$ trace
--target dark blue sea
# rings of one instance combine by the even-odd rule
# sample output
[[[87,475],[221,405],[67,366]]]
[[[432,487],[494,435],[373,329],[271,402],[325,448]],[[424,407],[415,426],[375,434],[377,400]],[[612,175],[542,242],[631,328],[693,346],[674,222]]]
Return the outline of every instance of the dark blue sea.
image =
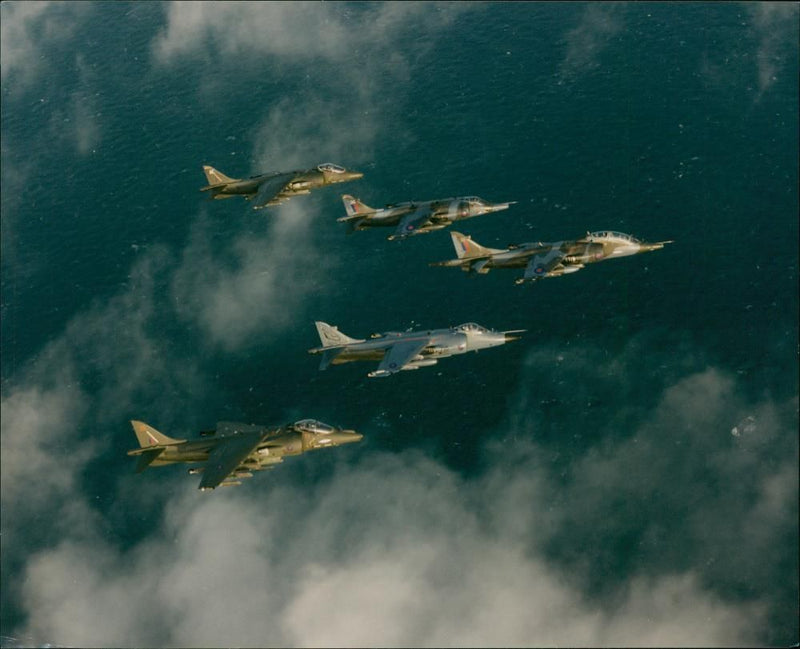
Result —
[[[2,2],[2,417],[1,646],[788,646],[798,637],[798,3],[64,3]],[[428,264],[455,256],[448,230],[392,242],[381,229],[347,234],[342,193],[372,205],[473,195],[515,206],[453,226],[487,247],[578,238],[591,230],[618,230],[648,241],[675,240],[660,251],[588,266],[574,274],[517,287],[518,271],[499,269],[478,277]],[[223,420],[277,425],[310,417],[363,432],[360,444],[303,455],[234,487],[201,494],[185,465],[135,472],[133,418],[176,438],[192,438]],[[316,320],[331,323],[350,336],[475,322],[495,330],[526,329],[520,341],[380,380],[366,377],[374,362],[318,369]],[[365,177],[255,212],[245,200],[207,201],[202,164],[234,177],[312,167],[326,161],[361,171]]]

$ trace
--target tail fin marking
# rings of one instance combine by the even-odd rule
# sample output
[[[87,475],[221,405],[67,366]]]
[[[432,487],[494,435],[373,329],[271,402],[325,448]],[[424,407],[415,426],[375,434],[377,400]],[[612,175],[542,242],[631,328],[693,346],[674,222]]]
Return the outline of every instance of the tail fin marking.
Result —
[[[470,237],[451,230],[451,237],[457,255],[459,259],[477,257],[491,256],[492,250],[474,242]]]
[[[204,172],[210,187],[217,185],[230,183],[231,182],[236,182],[236,180],[227,176],[216,169],[208,165],[204,165],[203,170]]]
[[[185,440],[171,438],[161,433],[156,429],[141,421],[132,420],[131,423],[139,443],[142,448],[146,448],[171,445],[179,444],[185,442]]]
[[[347,214],[348,219],[349,218],[360,216],[362,217],[377,212],[374,208],[369,207],[358,199],[350,195],[343,195],[342,198]]]
[[[361,340],[352,338],[340,332],[337,327],[333,326],[318,320],[315,324],[323,347],[330,347],[343,346],[351,343],[364,342]]]

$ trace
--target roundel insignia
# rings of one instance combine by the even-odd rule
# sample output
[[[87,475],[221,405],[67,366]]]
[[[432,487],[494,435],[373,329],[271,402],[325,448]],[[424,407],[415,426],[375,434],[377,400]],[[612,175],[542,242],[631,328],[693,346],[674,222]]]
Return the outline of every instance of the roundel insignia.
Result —
[[[413,224],[409,224],[406,226],[406,230],[410,231],[414,229],[414,225]]]
[[[541,274],[545,272],[544,266],[540,265],[535,268],[535,273],[537,274]]]

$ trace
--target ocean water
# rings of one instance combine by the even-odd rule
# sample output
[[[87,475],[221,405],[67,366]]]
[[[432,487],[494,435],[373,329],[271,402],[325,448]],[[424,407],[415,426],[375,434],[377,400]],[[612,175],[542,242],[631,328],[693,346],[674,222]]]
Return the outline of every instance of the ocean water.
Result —
[[[797,643],[798,5],[765,3],[199,4],[114,3],[32,4],[2,4],[2,643],[102,646],[442,645],[787,644]],[[486,246],[577,238],[588,230],[614,229],[651,241],[675,240],[660,252],[593,265],[576,274],[519,287],[512,270],[476,277],[427,264],[454,256],[447,230],[391,243],[380,230],[346,234],[342,193],[371,205],[469,195],[517,205],[453,226]],[[223,419],[276,424],[305,416],[352,427],[366,435],[361,445],[301,457],[223,493],[201,494],[181,467],[133,472],[129,419],[142,419],[169,435],[187,438]],[[317,370],[315,319],[337,325],[349,335],[476,322],[499,330],[527,329],[521,341],[380,381],[366,378],[367,362]],[[206,201],[202,163],[234,176],[308,167],[329,160],[364,172],[364,179],[295,198],[278,209],[253,211],[245,201]],[[214,625],[200,614],[217,608]]]

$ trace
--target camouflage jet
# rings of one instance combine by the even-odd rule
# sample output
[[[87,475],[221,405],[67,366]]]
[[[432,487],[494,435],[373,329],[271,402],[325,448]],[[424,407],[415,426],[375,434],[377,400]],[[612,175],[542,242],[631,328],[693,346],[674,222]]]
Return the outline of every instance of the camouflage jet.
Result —
[[[387,238],[392,240],[443,229],[455,221],[507,209],[513,202],[493,204],[478,197],[451,198],[421,202],[407,202],[388,205],[383,209],[373,209],[351,195],[342,195],[347,215],[336,220],[340,222],[347,222],[351,225],[349,232],[374,227],[396,226],[395,232]]]
[[[362,173],[348,170],[332,163],[325,163],[306,171],[274,172],[253,176],[247,179],[236,179],[230,178],[210,166],[204,164],[203,169],[209,184],[200,191],[211,191],[212,199],[224,199],[242,195],[248,200],[253,200],[253,209],[259,209],[276,205],[296,195],[309,194],[312,189],[332,184],[354,180],[364,177]]]
[[[252,477],[254,471],[269,469],[282,462],[284,457],[301,454],[307,451],[361,441],[363,436],[351,430],[345,430],[311,419],[304,419],[288,425],[268,427],[257,425],[227,422],[218,422],[215,430],[200,432],[201,439],[194,440],[174,439],[168,437],[142,421],[130,421],[141,448],[128,451],[128,455],[139,456],[136,472],[141,472],[149,466],[158,466],[184,462],[193,463],[206,462],[205,466],[188,469],[189,474],[203,473],[199,487],[202,491],[221,486],[232,486],[241,484],[240,479]]]
[[[343,334],[335,327],[323,322],[315,322],[323,346],[307,350],[312,354],[323,353],[319,369],[324,371],[329,365],[365,360],[381,360],[377,370],[368,373],[368,377],[387,377],[402,370],[413,370],[436,364],[440,358],[497,346],[519,338],[510,334],[521,333],[525,330],[499,332],[487,329],[475,323],[468,323],[450,328],[425,331],[389,332],[372,335],[370,340],[354,339]]]
[[[645,243],[627,234],[610,231],[591,232],[579,240],[550,243],[525,243],[502,249],[489,248],[479,245],[469,237],[457,232],[450,233],[458,258],[429,264],[433,266],[460,267],[463,271],[484,274],[493,268],[525,268],[524,276],[516,280],[517,284],[549,277],[555,277],[578,271],[586,264],[660,249],[672,241]]]

